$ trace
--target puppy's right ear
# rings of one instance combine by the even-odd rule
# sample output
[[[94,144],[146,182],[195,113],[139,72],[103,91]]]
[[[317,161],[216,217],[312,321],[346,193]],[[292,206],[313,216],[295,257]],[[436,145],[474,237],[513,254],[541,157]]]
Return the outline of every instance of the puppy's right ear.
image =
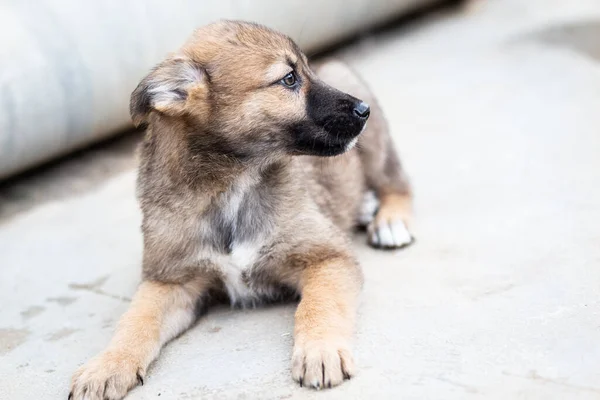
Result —
[[[175,57],[166,60],[158,65],[143,79],[132,93],[130,101],[130,112],[133,122],[136,127],[146,123],[148,115],[154,110],[172,116],[180,115],[184,112],[187,101],[191,97],[207,96],[207,78],[205,70],[198,64],[185,57]]]

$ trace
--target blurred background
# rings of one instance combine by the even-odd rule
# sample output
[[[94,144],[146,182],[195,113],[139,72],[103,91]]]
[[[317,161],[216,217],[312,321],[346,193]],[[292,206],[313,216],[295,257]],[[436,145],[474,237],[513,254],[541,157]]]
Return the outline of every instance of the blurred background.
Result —
[[[68,380],[75,368],[104,347],[139,281],[141,257],[140,215],[134,198],[135,148],[144,133],[132,129],[128,109],[130,93],[150,68],[183,43],[195,28],[221,18],[251,20],[288,33],[312,58],[333,57],[342,58],[361,74],[379,99],[416,194],[415,245],[404,251],[383,253],[368,249],[360,235],[354,241],[367,278],[356,346],[361,374],[326,397],[348,399],[377,398],[599,398],[600,388],[600,307],[598,297],[600,247],[600,0],[292,0],[168,1],[146,0],[5,0],[0,3],[0,371],[0,399],[66,398]],[[144,387],[133,391],[130,398],[310,398],[318,396],[292,385],[288,369],[293,307],[238,312],[220,309],[165,350]]]

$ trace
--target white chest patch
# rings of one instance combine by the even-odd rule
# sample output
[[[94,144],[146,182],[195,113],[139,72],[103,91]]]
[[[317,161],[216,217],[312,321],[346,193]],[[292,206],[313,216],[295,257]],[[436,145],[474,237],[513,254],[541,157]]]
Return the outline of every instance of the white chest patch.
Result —
[[[248,286],[242,278],[242,274],[253,266],[257,259],[260,246],[253,243],[243,243],[234,246],[230,255],[224,257],[223,263],[221,267],[224,278],[223,282],[230,298],[232,304],[244,303],[249,300],[253,300],[257,295]]]
[[[260,255],[260,250],[269,238],[269,218],[260,195],[265,190],[264,186],[258,187],[260,182],[257,177],[248,173],[237,178],[230,190],[222,194],[217,201],[216,209],[201,227],[207,227],[200,233],[201,239],[201,247],[199,256],[201,260],[208,261],[219,271],[226,291],[232,304],[246,305],[255,303],[260,297],[256,285],[249,285],[245,274],[256,264]],[[218,239],[215,243],[214,238]]]
[[[222,277],[222,282],[232,305],[240,305],[244,307],[251,305],[255,305],[260,299],[260,294],[248,285],[244,278],[244,273],[249,271],[255,264],[258,260],[261,245],[254,242],[245,242],[238,244],[234,244],[231,253],[227,254],[219,253],[205,249],[201,253],[199,258],[209,262],[216,267]]]

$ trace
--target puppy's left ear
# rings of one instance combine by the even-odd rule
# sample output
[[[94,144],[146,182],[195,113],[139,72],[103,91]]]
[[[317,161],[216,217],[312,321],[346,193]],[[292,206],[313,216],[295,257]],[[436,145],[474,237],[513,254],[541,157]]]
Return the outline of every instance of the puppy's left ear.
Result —
[[[176,116],[184,113],[186,104],[189,98],[206,97],[208,92],[206,71],[198,64],[187,58],[178,56],[166,60],[158,65],[143,79],[132,93],[130,101],[130,113],[135,126],[139,126],[147,122],[148,115],[154,110],[167,115]]]

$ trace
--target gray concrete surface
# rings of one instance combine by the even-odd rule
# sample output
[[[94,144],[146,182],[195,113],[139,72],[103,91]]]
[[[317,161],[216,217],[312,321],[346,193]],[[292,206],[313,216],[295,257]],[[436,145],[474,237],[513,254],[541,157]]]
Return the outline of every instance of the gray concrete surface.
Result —
[[[366,274],[355,347],[360,370],[356,378],[335,390],[317,393],[294,386],[289,376],[293,305],[242,311],[223,308],[213,311],[194,328],[166,347],[146,379],[146,384],[132,392],[129,399],[393,399],[600,399],[600,112],[600,64],[596,45],[600,7],[597,1],[504,0],[432,17],[381,35],[341,52],[373,87],[387,113],[397,144],[416,188],[416,245],[398,253],[367,249],[364,236],[356,235],[356,249]],[[0,399],[52,399],[66,397],[68,380],[75,368],[106,346],[118,317],[125,309],[138,281],[141,254],[140,217],[134,200],[133,171],[125,171],[89,192],[25,210],[0,223]]]

